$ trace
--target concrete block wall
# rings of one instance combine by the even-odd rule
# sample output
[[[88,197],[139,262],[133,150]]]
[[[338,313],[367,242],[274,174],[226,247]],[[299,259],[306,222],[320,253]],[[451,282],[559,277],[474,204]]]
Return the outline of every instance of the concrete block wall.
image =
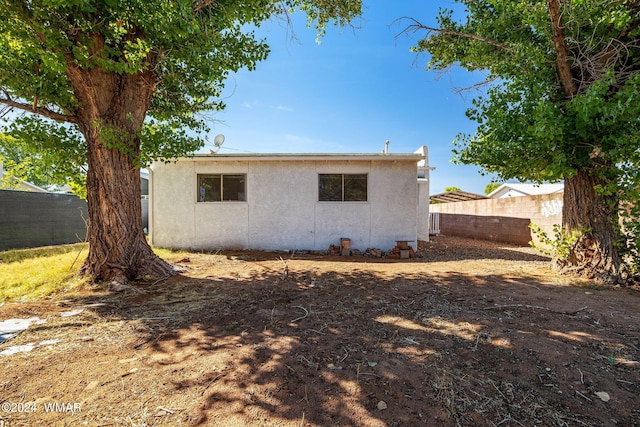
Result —
[[[542,195],[480,200],[450,203],[434,204],[430,206],[432,212],[440,212],[440,234],[472,238],[523,245],[527,245],[530,240],[537,240],[529,228],[530,223],[538,224],[551,238],[553,234],[553,225],[562,223],[563,193]]]

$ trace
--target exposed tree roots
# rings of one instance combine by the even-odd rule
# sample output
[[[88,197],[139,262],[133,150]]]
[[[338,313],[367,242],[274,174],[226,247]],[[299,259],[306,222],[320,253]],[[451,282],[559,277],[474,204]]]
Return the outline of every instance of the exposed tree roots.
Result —
[[[596,238],[592,233],[586,233],[575,242],[569,259],[554,259],[553,264],[554,270],[560,274],[578,276],[594,280],[599,283],[610,285],[632,285],[640,282],[640,278],[630,275],[629,271],[626,265],[617,255],[613,248],[612,242]]]
[[[135,260],[131,260],[127,265],[119,265],[103,263],[91,263],[91,256],[86,259],[80,273],[83,276],[91,277],[94,283],[109,283],[109,287],[116,291],[120,291],[132,282],[143,280],[147,281],[161,279],[170,277],[178,273],[178,272],[171,264],[159,257],[150,249],[144,250],[145,254],[139,257]]]

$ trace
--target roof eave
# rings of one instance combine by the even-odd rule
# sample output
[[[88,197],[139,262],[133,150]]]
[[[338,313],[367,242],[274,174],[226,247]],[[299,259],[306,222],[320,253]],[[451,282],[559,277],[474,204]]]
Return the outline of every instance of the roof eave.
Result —
[[[309,153],[259,153],[255,154],[195,154],[191,156],[180,157],[176,161],[196,161],[200,162],[205,161],[375,161],[407,161],[418,162],[424,159],[423,155],[416,153],[409,153],[387,154],[383,153],[377,154],[353,153],[321,153],[317,154]]]

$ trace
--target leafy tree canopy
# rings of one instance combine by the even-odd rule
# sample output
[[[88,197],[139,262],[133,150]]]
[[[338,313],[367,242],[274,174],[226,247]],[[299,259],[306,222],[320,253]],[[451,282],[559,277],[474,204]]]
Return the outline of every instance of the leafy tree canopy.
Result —
[[[72,139],[78,137],[77,133],[69,133],[66,127],[52,126],[44,120],[31,119],[24,128],[17,126],[12,135],[0,134],[0,160],[9,177],[4,185],[12,188],[25,180],[41,187],[70,185],[74,193],[82,197],[87,194],[83,184],[87,174],[83,168],[85,152],[76,148],[84,148],[84,143]],[[21,139],[23,129],[29,129],[31,133],[40,135],[31,141]],[[65,151],[60,148],[61,141],[69,149]],[[22,117],[16,121],[16,125],[26,119]]]
[[[87,151],[81,132],[70,124],[78,124],[77,113],[80,101],[69,82],[70,68],[100,70],[121,75],[147,72],[154,91],[146,116],[147,120],[140,134],[142,146],[139,154],[134,150],[129,152],[141,166],[154,159],[174,157],[195,151],[204,144],[203,135],[209,130],[205,118],[197,113],[223,109],[225,104],[220,100],[220,92],[229,73],[244,67],[254,69],[257,63],[267,57],[269,48],[265,40],[258,39],[252,29],[274,16],[284,16],[298,9],[307,13],[309,23],[321,36],[331,21],[344,25],[360,13],[361,1],[345,0],[331,3],[308,0],[216,0],[106,0],[49,0],[13,1],[1,0],[0,8],[0,103],[37,113],[12,122],[8,129],[9,134],[34,147],[46,145],[72,156],[77,168],[84,166],[84,160],[75,155]],[[103,128],[103,137],[123,151],[128,151],[117,130]],[[60,136],[58,145],[42,142],[43,138],[53,139]],[[38,115],[58,121],[43,121]],[[96,86],[95,91],[106,89]],[[86,82],[89,86],[99,82]]]
[[[472,71],[484,70],[488,82],[494,82],[483,95],[475,99],[466,115],[479,124],[474,135],[458,135],[455,152],[457,162],[480,164],[488,172],[496,172],[501,179],[517,179],[523,181],[556,181],[573,175],[580,169],[619,163],[630,157],[640,146],[640,101],[640,3],[636,1],[562,1],[562,23],[574,87],[572,94],[567,92],[558,75],[557,56],[547,0],[457,0],[466,6],[465,20],[456,21],[451,10],[442,10],[438,18],[440,28],[432,29],[417,23],[411,28],[426,30],[429,35],[418,42],[414,50],[431,53],[428,69],[443,70],[455,64]]]

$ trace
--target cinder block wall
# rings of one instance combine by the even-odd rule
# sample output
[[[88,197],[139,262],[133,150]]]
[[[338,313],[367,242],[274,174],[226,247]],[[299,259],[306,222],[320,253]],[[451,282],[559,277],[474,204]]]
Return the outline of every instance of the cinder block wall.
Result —
[[[432,212],[440,212],[440,233],[444,235],[450,235],[524,245],[528,245],[529,241],[536,240],[528,226],[532,222],[541,227],[551,238],[553,234],[553,224],[562,224],[562,193],[544,195],[491,199],[450,203],[434,204],[430,206]]]

